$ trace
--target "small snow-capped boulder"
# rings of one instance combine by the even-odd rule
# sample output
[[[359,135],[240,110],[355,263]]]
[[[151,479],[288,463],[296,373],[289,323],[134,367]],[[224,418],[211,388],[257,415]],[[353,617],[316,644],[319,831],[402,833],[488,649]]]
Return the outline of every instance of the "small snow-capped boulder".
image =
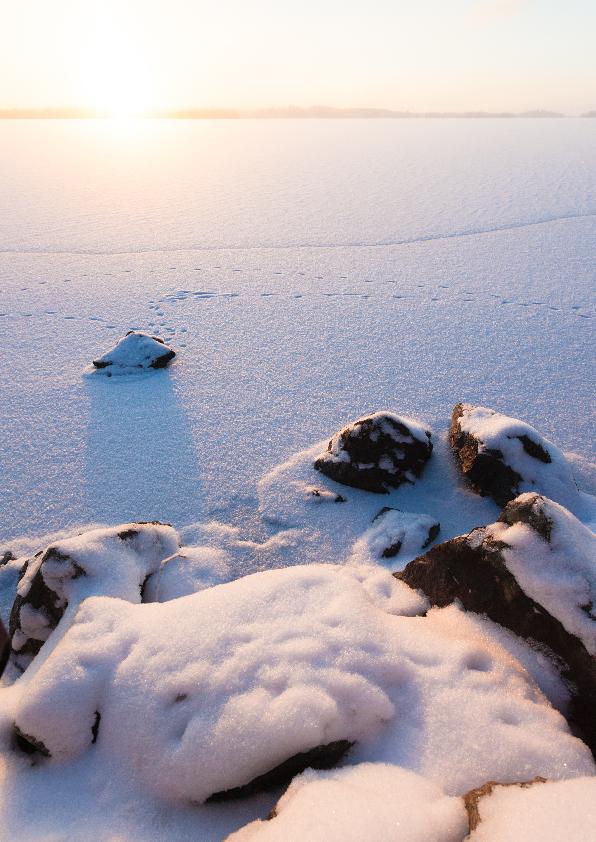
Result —
[[[346,498],[342,495],[331,491],[327,489],[320,488],[313,486],[306,486],[304,489],[304,497],[308,502],[312,502],[318,504],[329,502],[338,503],[342,503],[346,502]]]
[[[596,776],[554,781],[539,777],[530,782],[517,784],[502,784],[491,782],[466,794],[465,802],[469,818],[470,836],[465,838],[471,842],[535,842],[561,842],[566,839],[575,842],[592,842],[594,835],[594,806],[596,802]]]
[[[484,496],[490,496],[502,507],[523,491],[538,491],[568,507],[573,504],[578,492],[570,467],[562,453],[529,424],[487,408],[458,402],[453,411],[450,430],[450,441],[462,472],[476,492]]]
[[[14,661],[19,668],[24,670],[39,651],[68,609],[71,616],[82,600],[89,596],[106,595],[118,597],[134,602],[140,602],[143,584],[150,573],[157,569],[162,559],[174,553],[178,548],[177,534],[172,527],[158,523],[130,523],[111,528],[92,529],[79,535],[57,541],[27,560],[22,569],[10,617],[9,630]]]
[[[407,512],[384,506],[375,517],[372,525],[354,544],[352,552],[363,560],[373,560],[378,561],[393,558],[401,552],[412,555],[429,546],[439,533],[440,525],[433,517],[425,514]]]
[[[325,452],[314,461],[314,468],[333,480],[346,485],[378,493],[386,493],[406,482],[413,483],[420,475],[432,452],[431,433],[417,422],[390,412],[377,412],[349,424],[333,435]]]
[[[468,610],[483,614],[521,637],[544,645],[564,662],[564,675],[575,687],[569,715],[579,726],[587,743],[596,755],[596,614],[596,536],[568,511],[558,504],[538,494],[526,493],[507,504],[496,523],[436,546],[394,575],[411,586],[424,592],[433,605],[445,606],[457,599]]]
[[[310,769],[294,779],[276,806],[268,821],[256,820],[227,837],[226,842],[324,842],[361,842],[368,840],[383,842],[461,842],[468,831],[466,812],[461,798],[446,795],[437,784],[409,770],[385,763],[363,763],[327,772],[317,772]]]
[[[165,344],[162,338],[139,331],[129,331],[111,350],[97,359],[93,360],[93,366],[97,369],[103,370],[108,369],[106,373],[110,374],[134,372],[145,369],[158,369],[166,367],[171,360],[176,356],[175,352]]]

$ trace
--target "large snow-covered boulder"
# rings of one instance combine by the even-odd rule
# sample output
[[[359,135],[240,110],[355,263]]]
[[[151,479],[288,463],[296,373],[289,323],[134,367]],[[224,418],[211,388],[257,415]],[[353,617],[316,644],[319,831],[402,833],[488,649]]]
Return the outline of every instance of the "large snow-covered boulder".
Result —
[[[596,820],[596,776],[560,781],[546,781],[542,779],[527,783],[507,786],[491,783],[467,795],[466,802],[470,816],[470,831],[469,842],[542,842],[572,842],[592,842],[595,836]]]
[[[201,802],[251,793],[256,788],[282,784],[308,766],[335,763],[350,745],[354,761],[374,759],[401,764],[434,780],[452,794],[460,794],[488,779],[514,780],[539,774],[554,777],[593,773],[594,767],[588,748],[569,733],[564,718],[552,707],[517,659],[453,608],[423,616],[429,603],[379,566],[310,565],[262,572],[171,601],[137,605],[118,599],[95,597],[85,600],[65,634],[17,683],[13,719],[20,743],[50,756],[46,763],[70,764],[95,744],[89,761],[118,768],[154,796],[174,802]]]
[[[413,483],[420,475],[432,452],[431,433],[419,423],[411,419],[402,417],[390,412],[377,412],[349,424],[333,435],[325,452],[316,459],[314,465],[316,469],[337,482],[377,493],[386,493],[404,483]]]
[[[117,596],[132,602],[140,602],[143,584],[148,576],[158,568],[161,560],[175,553],[178,548],[178,536],[172,527],[158,523],[131,523],[109,528],[93,529],[76,536],[57,541],[27,560],[22,569],[10,617],[10,634],[14,660],[19,669],[25,669],[38,652],[68,610],[71,617],[83,598],[96,595]]]
[[[526,493],[507,504],[497,522],[434,547],[425,555],[410,562],[402,572],[394,574],[412,587],[422,590],[434,605],[443,606],[457,600],[468,610],[484,614],[522,637],[545,645],[565,662],[567,675],[577,690],[571,714],[582,728],[587,741],[596,752],[596,614],[596,536],[573,515],[557,503],[535,493]]]
[[[111,350],[93,361],[93,366],[97,369],[105,370],[109,374],[120,374],[147,369],[158,369],[166,367],[175,356],[175,352],[165,344],[162,338],[139,331],[129,331]]]
[[[529,424],[487,408],[458,402],[453,411],[450,432],[450,441],[463,474],[478,493],[492,497],[501,507],[524,491],[538,491],[570,508],[579,494],[570,467],[562,453]]]
[[[469,830],[463,799],[447,795],[434,783],[408,770],[388,764],[364,763],[330,772],[307,771],[295,779],[277,804],[270,820],[253,822],[229,836],[226,842],[362,842],[367,839],[382,842],[461,842]]]

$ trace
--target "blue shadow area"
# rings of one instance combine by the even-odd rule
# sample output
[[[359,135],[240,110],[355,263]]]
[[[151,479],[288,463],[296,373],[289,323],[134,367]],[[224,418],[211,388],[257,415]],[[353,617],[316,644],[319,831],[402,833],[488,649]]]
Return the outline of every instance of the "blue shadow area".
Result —
[[[111,523],[139,520],[162,520],[180,526],[200,518],[203,506],[200,473],[192,433],[167,370],[136,376],[107,377],[98,373],[87,378],[86,385],[90,403],[84,481],[88,510],[93,520]]]

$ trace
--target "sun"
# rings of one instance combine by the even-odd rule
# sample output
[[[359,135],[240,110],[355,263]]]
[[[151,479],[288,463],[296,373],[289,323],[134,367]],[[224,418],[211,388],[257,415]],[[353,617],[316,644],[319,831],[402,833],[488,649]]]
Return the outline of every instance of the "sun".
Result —
[[[138,43],[132,38],[127,38],[124,32],[100,27],[86,47],[80,59],[79,70],[80,101],[82,106],[98,116],[121,118],[128,118],[146,115],[152,106],[152,84],[150,66]]]

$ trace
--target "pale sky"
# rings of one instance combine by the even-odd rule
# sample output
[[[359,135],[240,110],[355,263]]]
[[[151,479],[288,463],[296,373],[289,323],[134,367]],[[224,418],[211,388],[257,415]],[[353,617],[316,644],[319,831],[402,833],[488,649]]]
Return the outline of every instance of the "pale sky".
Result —
[[[74,106],[124,111],[150,108],[303,106],[314,105],[383,107],[414,111],[555,109],[572,114],[596,108],[596,0],[333,0],[114,0],[2,0],[0,35],[0,108]]]

